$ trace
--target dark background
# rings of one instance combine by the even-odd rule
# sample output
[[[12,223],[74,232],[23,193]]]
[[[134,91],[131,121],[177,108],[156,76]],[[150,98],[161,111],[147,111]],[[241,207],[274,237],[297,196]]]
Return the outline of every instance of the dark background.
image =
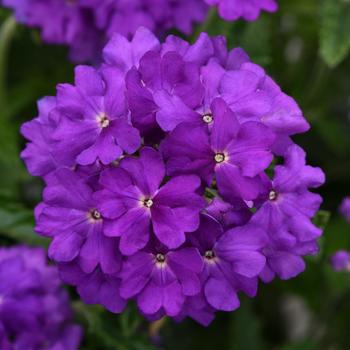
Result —
[[[274,14],[264,14],[254,23],[241,22],[229,23],[220,20],[214,11],[196,32],[207,31],[211,34],[225,34],[230,47],[242,46],[256,63],[262,65],[287,93],[297,100],[312,126],[312,131],[295,139],[307,150],[309,164],[322,167],[327,175],[327,184],[320,189],[324,202],[321,213],[317,218],[317,224],[326,227],[324,237],[320,240],[321,252],[317,257],[309,258],[306,273],[291,281],[276,281],[268,285],[261,284],[258,296],[254,299],[242,298],[242,305],[239,310],[230,314],[219,313],[210,327],[204,328],[189,319],[178,325],[170,320],[150,325],[140,318],[132,306],[122,315],[109,314],[99,307],[85,307],[71,290],[77,317],[86,327],[83,349],[149,350],[153,349],[190,350],[268,350],[272,349],[289,350],[350,349],[350,277],[348,273],[334,273],[328,263],[329,256],[339,248],[350,249],[350,226],[338,213],[338,207],[343,197],[350,194],[350,67],[350,2],[345,0],[280,0],[280,10]],[[48,46],[41,42],[39,32],[15,24],[9,11],[0,9],[0,245],[22,243],[41,245],[48,244],[33,233],[32,209],[39,200],[42,187],[40,180],[30,177],[19,159],[19,153],[25,142],[18,133],[21,123],[36,116],[36,100],[45,95],[55,94],[55,85],[60,82],[72,82],[74,65],[67,60],[67,48]]]

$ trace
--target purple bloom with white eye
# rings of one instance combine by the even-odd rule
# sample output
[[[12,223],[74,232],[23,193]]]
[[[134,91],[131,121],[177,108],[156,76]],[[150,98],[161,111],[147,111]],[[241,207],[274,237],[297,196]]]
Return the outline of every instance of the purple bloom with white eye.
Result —
[[[153,315],[160,311],[164,311],[167,316],[175,316],[179,314],[185,301],[185,296],[194,296],[200,292],[201,286],[199,275],[202,270],[203,264],[202,260],[198,252],[195,248],[182,248],[178,250],[169,251],[161,247],[156,246],[150,251],[139,252],[127,258],[124,264],[121,275],[122,281],[120,289],[121,296],[125,298],[136,298],[137,303],[141,311],[148,315]]]
[[[188,238],[191,244],[199,249],[204,263],[204,269],[201,277],[205,298],[211,307],[218,310],[231,311],[239,307],[238,291],[243,291],[250,296],[255,296],[257,291],[257,277],[264,267],[266,260],[262,251],[267,242],[267,238],[263,230],[257,227],[248,224],[242,227],[238,227],[225,232],[221,224],[211,217],[207,215],[202,215],[200,228]]]
[[[219,11],[220,16],[226,20],[233,21],[242,18],[248,21],[253,21],[257,19],[260,14],[262,10],[269,12],[275,12],[278,8],[276,0],[204,0],[207,4],[213,6],[217,6]]]
[[[96,209],[97,204],[93,197],[94,190],[87,182],[85,177],[63,167],[52,174],[44,191],[44,200],[36,209],[36,231],[42,235],[53,238],[49,248],[49,257],[57,262],[70,262],[77,259],[82,270],[86,273],[92,273],[98,265],[105,273],[116,273],[120,269],[121,261],[121,256],[117,249],[118,245],[118,239],[107,237],[103,234],[105,227],[105,221],[100,212]]]
[[[350,197],[345,197],[342,202],[340,206],[340,213],[344,216],[346,220],[350,223]]]
[[[332,266],[333,269],[338,272],[339,271],[350,271],[350,252],[349,252],[345,250],[339,250],[330,257],[330,262]]]
[[[272,159],[270,148],[274,140],[274,136],[268,128],[259,122],[246,122],[240,126],[234,114],[227,106],[223,100],[216,99],[211,106],[213,117],[211,130],[205,127],[184,123],[180,124],[162,143],[161,150],[167,165],[168,175],[197,173],[209,186],[215,174],[219,193],[226,198],[237,197],[246,200],[255,199],[259,194],[261,183],[258,175],[268,167]]]
[[[185,233],[195,231],[199,224],[199,211],[205,207],[205,200],[195,192],[200,186],[200,179],[193,175],[173,177],[161,187],[165,174],[165,167],[159,152],[151,148],[145,148],[141,150],[139,158],[126,157],[120,163],[119,167],[104,171],[101,175],[100,183],[103,189],[95,194],[98,210],[110,221],[105,230],[105,234],[111,237],[120,237],[120,251],[126,255],[131,255],[146,246],[153,232],[160,242],[169,248],[176,248],[185,242]]]
[[[294,145],[289,147],[286,156],[284,165],[275,167],[275,175],[273,181],[266,181],[266,189],[265,200],[255,214],[252,220],[259,226],[264,228],[271,238],[271,243],[266,249],[265,254],[267,255],[268,261],[264,276],[266,280],[270,280],[276,274],[283,279],[293,278],[305,269],[305,264],[302,258],[303,255],[313,254],[317,252],[317,240],[323,232],[309,220],[316,214],[322,201],[319,195],[309,192],[307,188],[316,188],[324,183],[325,177],[321,169],[305,165],[305,152],[299,147]]]
[[[57,109],[61,115],[61,119],[52,136],[57,142],[56,155],[65,165],[72,166],[76,164],[87,165],[100,161],[104,164],[108,164],[119,158],[124,152],[132,154],[140,147],[140,136],[138,130],[132,127],[127,118],[126,105],[123,93],[124,83],[123,76],[115,69],[105,69],[100,72],[91,67],[79,66],[75,72],[75,86],[64,84],[58,86],[57,103]]]
[[[43,249],[20,246],[9,248],[0,248],[0,345],[2,350],[54,350],[59,349],[78,350],[82,335],[82,328],[73,323],[73,317],[68,294],[61,285],[56,268],[52,266],[48,266]]]

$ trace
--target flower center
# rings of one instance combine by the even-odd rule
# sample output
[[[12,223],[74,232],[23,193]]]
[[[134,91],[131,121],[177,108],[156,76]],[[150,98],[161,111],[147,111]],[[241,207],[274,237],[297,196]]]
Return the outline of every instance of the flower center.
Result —
[[[214,158],[216,163],[219,163],[217,164],[224,162],[226,158],[225,156],[226,155],[222,153],[218,153],[216,154],[215,154]]]
[[[96,221],[100,220],[102,217],[100,212],[95,209],[93,209],[90,213],[92,219]]]
[[[105,128],[109,126],[110,125],[110,121],[106,114],[105,113],[101,113],[97,118],[97,120],[101,128]]]
[[[148,208],[151,208],[152,207],[154,203],[152,199],[147,199],[143,201],[144,206]]]
[[[164,263],[165,261],[165,255],[160,253],[156,254],[156,261],[159,263]]]
[[[204,255],[205,259],[209,260],[213,260],[215,258],[215,254],[214,251],[210,250],[206,251]]]
[[[213,115],[211,113],[208,113],[204,114],[202,118],[203,122],[208,123],[206,124],[210,124],[213,120]]]
[[[276,191],[275,190],[271,190],[269,193],[269,197],[268,195],[270,201],[275,201],[277,199],[278,195]]]

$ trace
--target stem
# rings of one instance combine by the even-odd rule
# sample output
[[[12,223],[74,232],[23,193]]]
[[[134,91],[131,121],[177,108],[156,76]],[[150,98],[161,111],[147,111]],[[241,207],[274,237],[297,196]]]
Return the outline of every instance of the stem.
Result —
[[[14,17],[8,17],[4,22],[0,28],[0,107],[3,115],[6,115],[7,109],[7,85],[6,81],[7,77],[7,71],[8,53],[11,41],[14,35],[16,27],[16,23]]]

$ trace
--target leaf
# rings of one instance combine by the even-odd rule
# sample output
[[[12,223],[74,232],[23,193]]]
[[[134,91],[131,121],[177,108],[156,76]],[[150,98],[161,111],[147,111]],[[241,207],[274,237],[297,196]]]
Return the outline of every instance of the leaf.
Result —
[[[350,3],[345,0],[323,0],[321,4],[321,15],[320,38],[320,54],[324,61],[331,67],[335,67],[346,57],[350,49],[350,37],[349,33],[350,23]]]
[[[22,206],[17,204],[9,203],[9,199],[0,196],[0,235],[18,242],[27,244],[32,245],[47,247],[48,245],[48,239],[41,237],[33,231],[34,223],[33,214],[32,210],[25,208]]]

